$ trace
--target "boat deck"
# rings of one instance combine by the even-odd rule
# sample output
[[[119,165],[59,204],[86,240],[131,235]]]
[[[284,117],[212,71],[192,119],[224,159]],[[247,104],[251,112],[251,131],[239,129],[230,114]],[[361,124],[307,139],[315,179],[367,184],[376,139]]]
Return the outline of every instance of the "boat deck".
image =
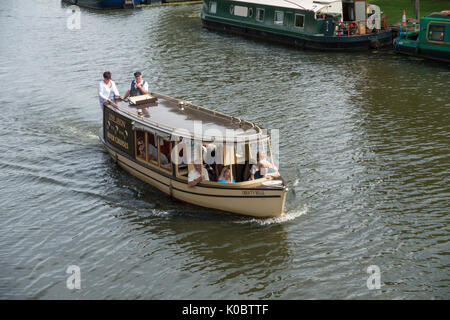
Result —
[[[156,93],[150,94],[158,99],[156,103],[148,103],[141,105],[134,105],[125,100],[116,101],[112,106],[118,111],[127,117],[142,125],[165,133],[188,138],[198,138],[207,141],[222,138],[226,141],[241,141],[246,140],[248,141],[265,138],[260,127],[250,122],[243,120],[195,105],[189,102],[176,99]]]

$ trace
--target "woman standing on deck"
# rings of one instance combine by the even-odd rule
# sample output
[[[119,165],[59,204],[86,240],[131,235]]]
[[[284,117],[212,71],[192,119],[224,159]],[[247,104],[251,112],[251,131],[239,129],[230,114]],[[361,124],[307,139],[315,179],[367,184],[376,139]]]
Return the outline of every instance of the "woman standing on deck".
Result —
[[[99,84],[98,92],[100,105],[102,110],[103,110],[103,104],[106,102],[112,102],[112,100],[117,98],[121,98],[118,90],[114,81],[111,80],[111,72],[107,71],[103,73],[103,80]]]

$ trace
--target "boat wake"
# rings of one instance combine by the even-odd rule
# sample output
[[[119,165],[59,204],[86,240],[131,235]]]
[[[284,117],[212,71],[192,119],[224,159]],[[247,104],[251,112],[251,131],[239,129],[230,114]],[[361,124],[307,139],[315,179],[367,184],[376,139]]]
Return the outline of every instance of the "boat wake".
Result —
[[[236,221],[236,223],[243,224],[253,224],[251,223],[257,224],[262,226],[276,224],[282,224],[293,220],[303,215],[307,214],[308,210],[308,209],[305,204],[305,206],[299,209],[293,210],[291,210],[285,213],[282,217],[272,218],[262,219],[258,218],[254,218]]]

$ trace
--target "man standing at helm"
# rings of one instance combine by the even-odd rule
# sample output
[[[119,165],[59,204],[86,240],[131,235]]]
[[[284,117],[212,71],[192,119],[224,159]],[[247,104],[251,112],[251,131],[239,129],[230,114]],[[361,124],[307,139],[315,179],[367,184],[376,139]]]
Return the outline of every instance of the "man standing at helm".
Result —
[[[133,96],[143,95],[148,93],[148,84],[147,82],[143,80],[141,72],[138,71],[134,73],[134,75],[135,79],[131,82],[130,90],[127,91],[124,97],[125,100],[128,96],[134,97]]]

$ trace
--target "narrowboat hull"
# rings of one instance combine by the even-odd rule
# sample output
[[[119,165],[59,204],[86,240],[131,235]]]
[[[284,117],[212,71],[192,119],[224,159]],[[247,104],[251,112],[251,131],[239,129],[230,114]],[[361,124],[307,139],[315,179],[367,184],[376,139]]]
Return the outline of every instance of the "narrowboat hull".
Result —
[[[203,26],[207,29],[217,31],[223,31],[235,34],[291,45],[296,47],[320,50],[330,50],[334,51],[347,50],[360,50],[377,49],[390,46],[392,45],[392,35],[391,31],[375,33],[368,35],[346,37],[326,36],[317,36],[305,34],[290,35],[290,34],[273,31],[256,29],[251,27],[234,24],[229,22],[227,23],[206,19],[202,19]]]
[[[379,7],[375,6],[378,12],[368,19],[366,12],[367,5],[365,1],[357,1],[363,5],[362,10],[358,10],[358,16],[351,17],[343,13],[349,10],[341,0],[325,0],[321,1],[303,0],[284,1],[280,0],[232,0],[228,1],[220,0],[204,0],[201,15],[203,25],[206,29],[225,31],[246,36],[268,40],[303,48],[323,50],[358,50],[377,49],[392,45],[392,31],[386,27],[385,23],[381,23]]]
[[[126,1],[122,0],[62,0],[67,3],[80,6],[88,8],[99,9],[110,9],[123,8]],[[134,0],[135,4],[140,4],[142,0]]]
[[[287,188],[269,188],[265,189],[257,188],[244,188],[234,184],[223,184],[223,186],[215,186],[200,184],[194,187],[188,187],[187,182],[148,164],[136,160],[125,153],[106,142],[103,135],[103,128],[99,129],[99,137],[108,152],[119,166],[132,175],[152,186],[174,199],[184,202],[202,207],[249,216],[260,218],[280,217],[284,214],[284,210],[287,192]]]
[[[401,26],[399,30],[398,36],[394,39],[393,44],[394,50],[398,53],[445,62],[450,63],[450,11],[442,11],[433,13],[420,19],[420,24],[418,25]]]
[[[418,44],[411,42],[413,43],[405,43],[394,45],[396,52],[402,54],[423,58],[434,60],[442,62],[450,63],[450,51],[445,51],[428,48],[421,48]]]

